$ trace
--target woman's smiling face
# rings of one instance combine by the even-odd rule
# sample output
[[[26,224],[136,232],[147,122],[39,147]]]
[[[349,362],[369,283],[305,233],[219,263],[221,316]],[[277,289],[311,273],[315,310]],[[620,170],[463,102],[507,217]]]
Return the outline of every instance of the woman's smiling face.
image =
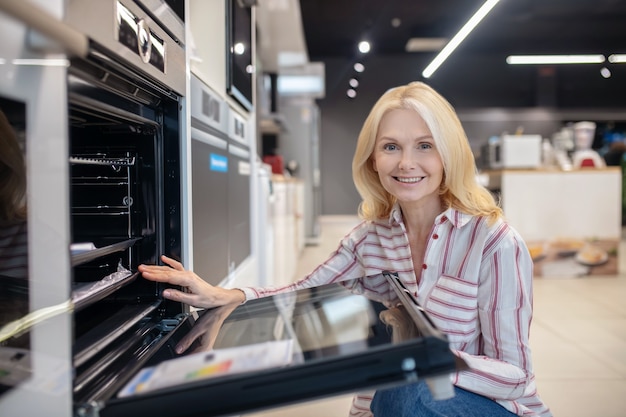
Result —
[[[401,205],[417,203],[422,204],[434,198],[439,200],[439,191],[443,178],[443,164],[430,130],[420,115],[413,110],[401,109],[395,109],[386,113],[381,120],[378,130],[372,159],[374,169],[378,174],[381,183],[387,192],[395,196]]]

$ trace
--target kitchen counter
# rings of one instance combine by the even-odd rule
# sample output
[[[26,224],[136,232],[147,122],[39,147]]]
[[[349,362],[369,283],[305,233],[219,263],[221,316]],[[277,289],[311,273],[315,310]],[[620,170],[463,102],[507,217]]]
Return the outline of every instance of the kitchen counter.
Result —
[[[617,274],[619,241],[621,237],[622,175],[620,167],[609,167],[601,169],[582,169],[567,171],[548,169],[497,170],[481,172],[483,182],[491,189],[500,192],[502,206],[506,218],[520,233],[527,243],[537,263],[536,275],[566,275]],[[596,251],[596,259],[585,263],[583,258],[590,251]]]

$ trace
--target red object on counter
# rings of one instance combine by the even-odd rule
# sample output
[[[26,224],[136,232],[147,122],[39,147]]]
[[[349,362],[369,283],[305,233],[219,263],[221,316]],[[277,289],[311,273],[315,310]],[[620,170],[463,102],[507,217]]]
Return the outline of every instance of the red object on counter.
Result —
[[[278,174],[282,175],[284,172],[284,164],[283,157],[280,155],[266,155],[264,156],[263,157],[263,162],[270,165],[272,169],[272,173],[274,174]]]

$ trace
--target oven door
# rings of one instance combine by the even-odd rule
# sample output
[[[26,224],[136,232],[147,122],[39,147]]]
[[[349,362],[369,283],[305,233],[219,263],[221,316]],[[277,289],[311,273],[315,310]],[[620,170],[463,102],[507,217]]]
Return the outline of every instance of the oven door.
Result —
[[[131,382],[98,411],[101,417],[119,417],[156,414],[171,417],[229,416],[312,399],[442,377],[439,381],[448,383],[448,390],[432,392],[436,398],[445,397],[452,385],[449,374],[467,367],[450,351],[446,337],[436,329],[421,311],[415,311],[414,317],[408,314],[413,308],[400,306],[389,310],[380,303],[353,293],[336,283],[250,301],[243,305],[229,305],[200,312],[191,329],[178,340],[184,352],[174,359],[153,364],[141,370]]]

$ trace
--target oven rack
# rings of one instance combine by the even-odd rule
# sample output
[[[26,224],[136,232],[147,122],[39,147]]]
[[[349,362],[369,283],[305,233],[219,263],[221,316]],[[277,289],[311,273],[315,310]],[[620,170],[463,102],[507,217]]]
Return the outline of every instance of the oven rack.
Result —
[[[119,289],[133,282],[137,278],[139,274],[138,272],[134,273],[128,271],[128,274],[119,280],[108,282],[104,282],[104,280],[93,282],[88,282],[78,283],[75,287],[72,294],[72,300],[75,311],[79,311],[90,305],[91,305],[113,293]],[[90,289],[89,286],[96,286],[97,288]]]
[[[118,167],[127,167],[135,165],[136,157],[126,157],[112,158],[104,156],[96,156],[92,157],[84,156],[71,156],[69,159],[70,163],[80,165],[96,165]]]
[[[162,301],[158,300],[149,304],[127,305],[121,307],[112,315],[108,319],[91,329],[77,340],[74,346],[74,366],[78,367],[86,363],[101,352],[102,352],[119,337],[129,330],[147,316],[158,308]]]
[[[92,404],[98,401],[107,400],[115,396],[137,372],[146,367],[150,360],[162,350],[166,344],[171,343],[174,334],[184,327],[189,320],[189,315],[178,318],[171,323],[167,334],[162,333],[162,324],[156,316],[141,324],[134,334],[129,336],[132,340],[123,339],[118,341],[118,345],[111,347],[110,352],[80,372],[75,379],[78,383],[74,390],[74,398],[76,403],[83,404]],[[168,348],[173,351],[173,344]],[[95,377],[89,377],[92,372]]]
[[[113,186],[127,186],[129,183],[127,179],[118,177],[96,176],[83,176],[79,177],[72,177],[72,186]]]
[[[72,207],[72,215],[79,216],[125,216],[130,214],[130,211],[128,210],[128,206],[118,205],[114,206],[104,205],[100,205],[96,206],[90,206]]]
[[[71,258],[71,263],[72,267],[87,263],[113,253],[123,251],[134,245],[138,241],[143,239],[139,237],[137,238],[133,238],[109,245],[99,248],[92,249],[84,252],[73,254]]]
[[[96,379],[101,375],[112,368],[115,361],[124,355],[129,351],[129,347],[135,347],[140,346],[145,339],[149,339],[151,334],[159,323],[148,321],[125,338],[119,340],[108,350],[106,354],[93,363],[88,366],[77,375],[74,381],[74,393],[77,394],[87,389],[88,386],[93,384]]]

